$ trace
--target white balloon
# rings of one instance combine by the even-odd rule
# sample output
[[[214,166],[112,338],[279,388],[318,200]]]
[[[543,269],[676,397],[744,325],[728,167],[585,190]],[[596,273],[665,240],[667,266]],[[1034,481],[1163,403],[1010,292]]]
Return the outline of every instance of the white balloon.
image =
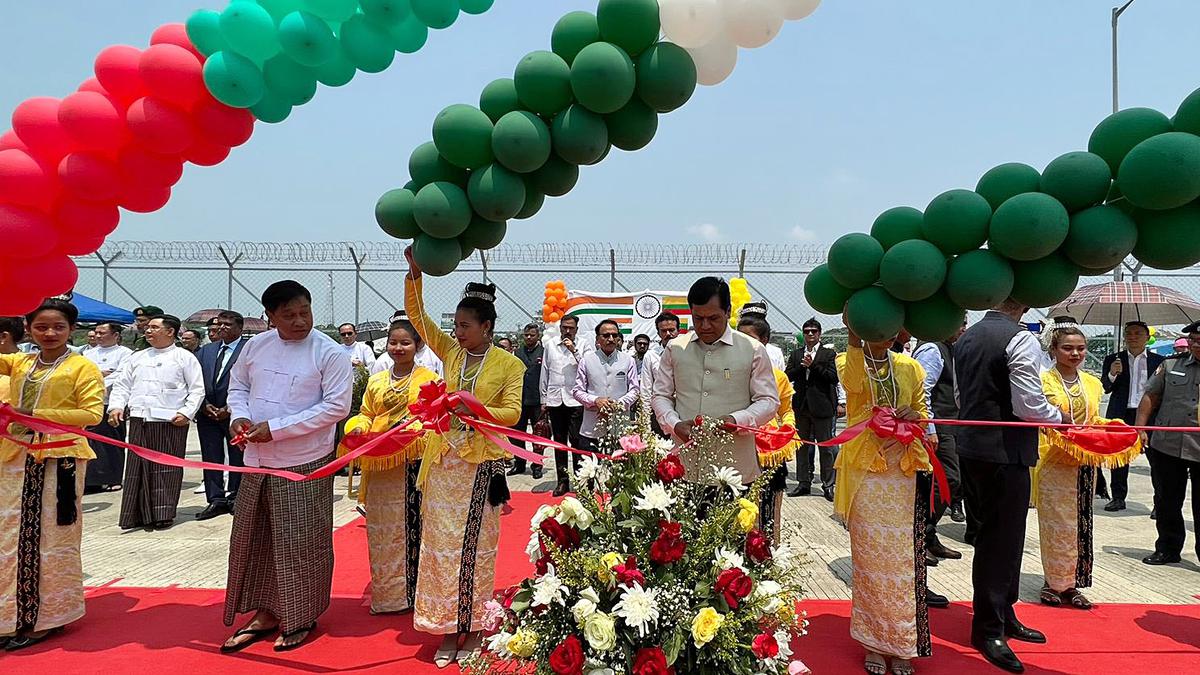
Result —
[[[702,85],[711,86],[718,84],[726,79],[733,71],[737,61],[738,53],[738,48],[727,36],[720,35],[701,47],[688,49],[697,69],[697,82]]]
[[[704,45],[716,36],[724,28],[723,15],[718,0],[659,0],[660,14],[660,22],[663,32],[669,40],[684,48],[697,47]]]
[[[822,0],[781,0],[781,2],[786,20],[797,20],[804,19],[815,11]]]
[[[722,0],[728,36],[738,45],[745,48],[758,48],[770,42],[778,33],[784,22],[783,8],[780,0]]]

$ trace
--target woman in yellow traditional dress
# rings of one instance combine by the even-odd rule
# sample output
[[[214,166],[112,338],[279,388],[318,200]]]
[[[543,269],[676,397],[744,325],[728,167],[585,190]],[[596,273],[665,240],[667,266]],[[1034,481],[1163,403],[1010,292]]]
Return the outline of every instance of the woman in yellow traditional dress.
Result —
[[[418,480],[423,496],[422,535],[414,621],[414,627],[423,632],[445,636],[434,660],[440,668],[455,660],[462,660],[480,649],[484,603],[493,596],[501,503],[509,498],[505,481],[505,462],[511,455],[486,438],[454,419],[451,429],[442,436],[428,435]],[[405,280],[405,307],[420,336],[443,362],[447,392],[467,391],[480,400],[499,425],[512,426],[520,417],[525,366],[518,358],[493,345],[492,334],[495,324],[494,285],[469,284],[455,312],[454,337],[447,336],[425,310],[422,294],[422,272],[408,249],[409,273]],[[472,415],[465,406],[459,406],[460,413]]]
[[[0,439],[0,642],[9,651],[31,646],[85,614],[80,552],[81,536],[81,505],[87,460],[96,457],[85,439],[73,435],[35,434],[15,424],[7,432],[30,443],[70,442],[65,446],[32,451],[8,439]],[[41,348],[37,354],[0,354],[0,375],[9,376],[8,401],[20,412],[52,422],[83,428],[99,423],[104,413],[104,381],[95,363],[69,350],[67,342],[78,318],[78,310],[65,300],[49,299],[26,317],[31,338]]]
[[[366,505],[367,534],[371,572],[371,614],[407,611],[412,608],[416,590],[421,529],[421,497],[416,485],[424,442],[418,440],[385,456],[366,456],[357,461],[363,470],[358,500]],[[346,438],[367,433],[379,433],[389,430],[409,417],[409,405],[417,400],[421,385],[439,378],[437,374],[414,363],[414,356],[423,343],[411,322],[399,320],[390,325],[387,341],[387,351],[393,362],[391,369],[374,374],[368,382],[359,414],[349,419],[345,426]]]
[[[1128,463],[1141,451],[1140,441],[1119,453],[1102,456],[1086,452],[1056,430],[1044,429],[1040,432],[1039,461],[1035,470],[1033,495],[1037,511],[1044,584],[1039,597],[1043,604],[1058,606],[1065,604],[1080,609],[1090,609],[1093,605],[1078,589],[1091,587],[1093,562],[1092,551],[1093,518],[1092,501],[1097,465],[1120,466]],[[1049,402],[1064,411],[1064,416],[1077,424],[1103,424],[1109,421],[1098,415],[1103,391],[1100,379],[1080,370],[1087,352],[1086,337],[1077,327],[1067,325],[1052,330],[1049,351],[1056,364],[1041,374],[1044,392]]]
[[[843,445],[836,461],[835,513],[847,524],[851,538],[852,578],[851,637],[866,647],[865,669],[874,675],[886,674],[889,663],[894,675],[910,675],[913,671],[911,659],[932,654],[926,600],[924,533],[928,503],[925,496],[918,494],[916,473],[932,470],[926,449],[919,439],[905,445],[894,439],[882,439],[869,429]],[[894,408],[899,417],[910,420],[928,417],[923,387],[924,371],[916,360],[890,350],[894,338],[865,343],[851,330],[848,351],[837,357],[838,376],[847,394],[847,423],[850,427],[871,417],[874,406]]]

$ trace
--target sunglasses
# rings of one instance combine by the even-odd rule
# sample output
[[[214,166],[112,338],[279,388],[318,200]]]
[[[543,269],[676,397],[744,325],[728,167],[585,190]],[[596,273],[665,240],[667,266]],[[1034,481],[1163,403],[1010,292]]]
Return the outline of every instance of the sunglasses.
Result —
[[[356,334],[352,332],[343,332],[339,334],[343,337],[353,336]]]

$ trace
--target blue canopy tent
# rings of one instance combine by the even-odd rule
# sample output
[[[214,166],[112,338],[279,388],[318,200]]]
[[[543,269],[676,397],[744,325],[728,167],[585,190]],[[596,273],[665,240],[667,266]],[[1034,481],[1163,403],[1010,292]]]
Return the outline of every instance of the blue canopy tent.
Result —
[[[134,323],[134,316],[132,312],[100,301],[75,292],[72,296],[72,302],[79,311],[79,321],[90,323],[112,321],[127,325]]]

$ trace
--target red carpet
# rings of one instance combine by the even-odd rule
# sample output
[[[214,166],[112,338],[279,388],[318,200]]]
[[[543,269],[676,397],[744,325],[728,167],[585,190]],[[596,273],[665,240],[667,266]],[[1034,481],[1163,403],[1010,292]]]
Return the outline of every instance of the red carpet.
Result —
[[[216,648],[231,632],[220,621],[224,594],[221,589],[143,588],[104,587],[89,591],[86,617],[43,645],[13,654],[0,653],[0,673],[54,673],[58,675],[104,672],[259,673],[402,672],[415,675],[440,672],[431,663],[438,639],[412,630],[410,616],[369,616],[364,596],[369,580],[364,528],[361,519],[340,529],[335,535],[336,563],[333,600],[311,643],[298,650],[277,655],[266,641],[234,656],[220,655]],[[1104,605],[1089,612],[1028,606],[1018,608],[1023,621],[1048,633],[1051,644],[1038,646],[1014,643],[1030,674],[1079,673],[1186,673],[1200,670],[1200,605]],[[819,675],[861,672],[861,650],[848,636],[850,603],[842,601],[812,601],[805,603],[811,622],[810,635],[796,643],[797,654]],[[969,605],[957,604],[946,610],[931,610],[935,655],[917,663],[921,675],[962,675],[966,673],[1001,673],[989,666],[968,647]],[[532,569],[523,553],[531,515],[549,496],[516,493],[503,523],[497,585],[508,585],[524,577]]]

